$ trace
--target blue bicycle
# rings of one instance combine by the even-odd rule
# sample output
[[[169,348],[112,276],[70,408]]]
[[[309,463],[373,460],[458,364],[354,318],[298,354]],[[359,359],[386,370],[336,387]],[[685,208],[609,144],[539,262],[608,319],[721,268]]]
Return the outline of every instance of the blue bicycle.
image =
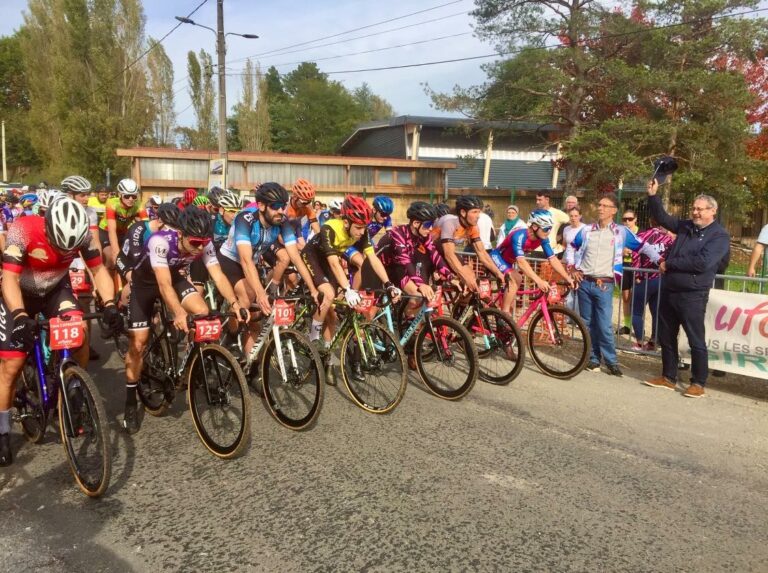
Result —
[[[101,313],[90,313],[82,316],[38,321],[39,331],[33,350],[29,355],[18,379],[14,402],[16,412],[15,419],[20,422],[23,434],[30,442],[39,443],[44,439],[48,424],[58,412],[59,431],[72,473],[79,488],[90,497],[99,497],[108,489],[111,473],[111,450],[102,398],[90,375],[76,363],[70,350],[83,344],[84,320],[101,317]]]

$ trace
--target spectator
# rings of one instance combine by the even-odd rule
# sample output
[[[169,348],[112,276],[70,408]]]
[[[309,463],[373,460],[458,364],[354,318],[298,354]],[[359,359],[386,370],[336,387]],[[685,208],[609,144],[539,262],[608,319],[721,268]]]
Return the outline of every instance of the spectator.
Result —
[[[678,336],[681,325],[686,333],[691,351],[691,383],[683,395],[692,398],[704,397],[708,371],[708,358],[704,323],[709,291],[712,286],[717,269],[731,249],[727,232],[715,219],[717,212],[717,201],[709,195],[699,195],[694,200],[692,208],[692,218],[684,220],[666,213],[657,194],[659,184],[655,179],[648,183],[649,207],[651,216],[667,229],[675,233],[676,238],[660,267],[663,277],[661,286],[659,316],[659,340],[662,351],[662,376],[644,382],[651,387],[676,389],[679,357],[678,350]]]
[[[618,365],[612,326],[614,282],[621,279],[623,266],[623,253],[625,246],[633,251],[642,251],[654,262],[659,261],[659,256],[650,245],[645,244],[625,227],[616,224],[614,220],[618,207],[618,198],[612,193],[607,193],[600,198],[597,208],[598,223],[590,225],[585,225],[576,235],[572,243],[575,249],[574,261],[566,260],[567,264],[572,264],[576,270],[574,276],[580,283],[577,293],[580,314],[589,330],[592,344],[590,360],[586,368],[591,371],[599,371],[601,360],[605,361],[609,374],[620,377],[623,375]]]
[[[578,206],[573,206],[567,212],[570,222],[568,226],[564,227],[563,232],[563,244],[565,251],[565,261],[574,260],[574,248],[572,244],[577,234],[585,225],[582,221],[581,210]],[[575,291],[570,291],[566,298],[566,306],[577,312],[578,312],[578,299]],[[571,271],[570,267],[568,270]]]
[[[508,205],[506,212],[506,221],[499,227],[497,243],[497,246],[501,244],[506,236],[512,231],[518,228],[526,228],[526,223],[519,216],[519,208],[515,205]]]
[[[766,245],[768,245],[768,225],[765,225],[760,232],[753,249],[748,267],[747,274],[748,277],[754,277],[757,275],[756,270],[757,265],[761,258],[764,254]]]
[[[577,197],[573,195],[570,195],[565,198],[564,209],[565,212],[568,213],[575,207],[579,207],[579,202]]]
[[[654,351],[657,345],[657,312],[659,305],[658,297],[661,278],[659,273],[637,273],[634,278],[634,287],[632,303],[632,325],[636,341],[633,346],[634,350]],[[639,233],[638,238],[653,247],[663,260],[672,244],[675,236],[665,228],[658,226],[655,220],[651,218],[651,228]],[[652,262],[646,255],[633,253],[632,266],[639,268],[650,269],[658,268],[657,264]],[[644,344],[645,328],[645,310],[646,304],[650,309],[652,320],[652,333],[650,339]]]
[[[536,208],[549,210],[552,215],[553,225],[550,234],[550,243],[555,253],[558,254],[563,252],[563,248],[561,242],[561,237],[559,231],[562,226],[569,223],[569,218],[567,214],[559,209],[552,207],[550,203],[550,192],[546,190],[540,190],[536,192]],[[538,247],[532,255],[538,259],[543,257],[542,247]]]
[[[618,333],[619,335],[630,334],[630,329],[632,312],[630,301],[633,283],[633,272],[624,270],[621,282],[621,291],[623,318],[623,322]],[[637,235],[640,229],[636,222],[637,217],[633,209],[626,209],[622,217],[622,224],[630,230],[633,234]],[[625,247],[623,261],[625,267],[632,266],[633,258],[633,252],[629,249]]]
[[[490,250],[493,248],[495,232],[494,231],[494,224],[492,218],[492,211],[484,210],[480,213],[477,224],[481,240],[486,250]]]

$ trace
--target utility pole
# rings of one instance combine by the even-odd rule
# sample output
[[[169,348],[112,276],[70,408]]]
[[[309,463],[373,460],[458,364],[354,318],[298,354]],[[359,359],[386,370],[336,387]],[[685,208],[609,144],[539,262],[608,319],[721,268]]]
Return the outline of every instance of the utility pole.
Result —
[[[223,0],[217,0],[217,45],[218,67],[219,101],[219,154],[222,159],[227,159],[227,128],[226,87],[225,62],[226,48],[224,28],[224,17]]]
[[[5,132],[5,121],[2,121],[1,133],[2,145],[2,168],[3,182],[7,182],[7,172],[6,155]]]

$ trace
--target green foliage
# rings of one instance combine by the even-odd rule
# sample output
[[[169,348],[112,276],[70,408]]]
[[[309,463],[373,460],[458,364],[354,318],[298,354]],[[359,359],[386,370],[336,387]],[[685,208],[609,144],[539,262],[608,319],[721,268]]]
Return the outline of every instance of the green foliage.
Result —
[[[268,97],[268,84],[259,67],[254,65],[249,58],[246,63],[242,81],[242,94],[241,101],[234,106],[234,114],[235,128],[232,132],[237,134],[237,146],[243,151],[264,151],[269,150],[271,145],[270,130],[270,121]]]
[[[158,44],[153,38],[149,38],[148,43],[155,46],[148,56],[147,61],[149,80],[149,90],[156,112],[152,127],[152,144],[156,146],[167,147],[174,145],[174,138],[176,118],[174,106],[174,73],[172,63],[162,44]]]
[[[187,69],[189,80],[189,92],[196,118],[196,128],[182,128],[176,130],[181,137],[181,146],[194,149],[211,150],[217,148],[218,142],[216,111],[216,92],[213,85],[213,71],[212,56],[201,48],[198,58],[194,51],[189,51],[187,59]]]

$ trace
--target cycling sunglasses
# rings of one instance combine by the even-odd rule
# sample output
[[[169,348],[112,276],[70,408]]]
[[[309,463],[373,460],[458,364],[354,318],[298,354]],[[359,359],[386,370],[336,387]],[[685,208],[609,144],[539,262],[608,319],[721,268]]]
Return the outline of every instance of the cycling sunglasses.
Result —
[[[428,221],[423,221],[421,224],[421,228],[426,229],[430,229],[434,227],[435,221],[430,220]]]
[[[273,210],[282,210],[286,208],[288,203],[284,202],[275,202],[269,204],[268,207]]]
[[[211,242],[211,238],[207,237],[187,237],[188,240],[191,246],[196,247],[205,247]]]

